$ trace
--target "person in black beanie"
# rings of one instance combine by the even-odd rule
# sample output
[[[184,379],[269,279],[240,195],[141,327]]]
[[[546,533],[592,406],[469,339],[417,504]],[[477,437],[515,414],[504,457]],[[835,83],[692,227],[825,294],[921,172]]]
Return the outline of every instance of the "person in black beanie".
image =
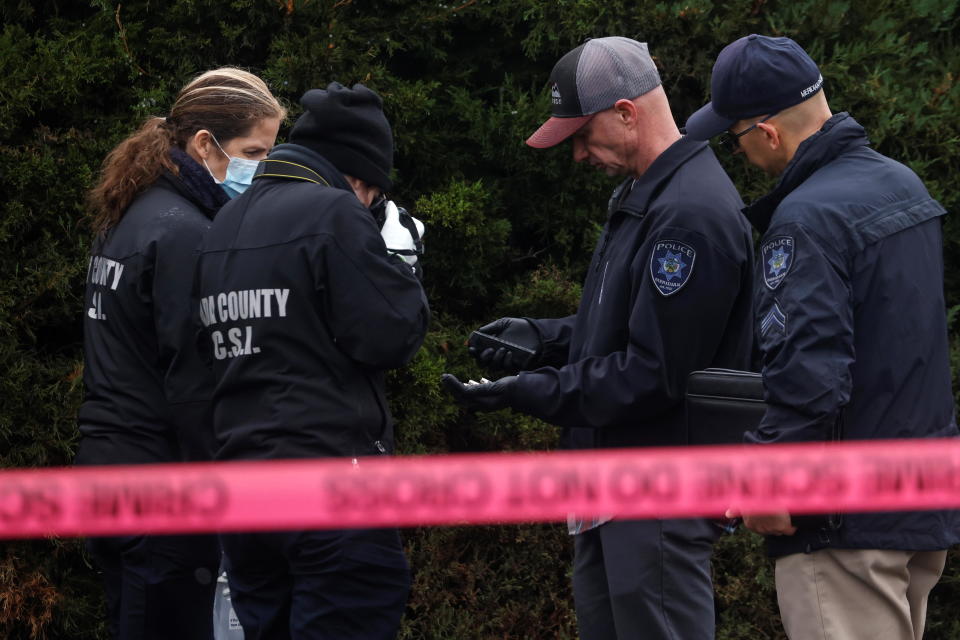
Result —
[[[385,371],[408,363],[424,339],[430,314],[424,292],[404,252],[416,244],[409,231],[402,246],[389,246],[382,236],[399,209],[387,202],[384,230],[379,229],[369,205],[392,185],[393,140],[379,95],[359,84],[349,88],[333,82],[324,90],[309,90],[300,101],[306,109],[292,128],[288,144],[278,145],[258,167],[252,187],[222,209],[204,241],[198,268],[199,307],[205,354],[212,363],[215,379],[214,424],[219,460],[349,457],[362,470],[364,456],[390,455],[394,448],[393,422],[385,399]],[[221,535],[233,605],[247,638],[395,638],[410,586],[409,570],[397,530],[365,530],[257,532]]]
[[[392,168],[394,147],[391,128],[382,110],[382,101],[378,95],[361,84],[356,84],[351,90],[335,82],[325,90],[314,89],[306,92],[300,101],[306,110],[290,132],[290,142],[310,148],[326,158],[341,172],[387,191],[393,187],[389,175]]]

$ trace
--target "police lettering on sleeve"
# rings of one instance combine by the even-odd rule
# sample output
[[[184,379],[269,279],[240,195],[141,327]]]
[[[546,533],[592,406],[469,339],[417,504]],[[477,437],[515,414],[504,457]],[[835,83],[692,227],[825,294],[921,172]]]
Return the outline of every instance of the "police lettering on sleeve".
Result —
[[[664,240],[655,241],[650,262],[651,280],[658,292],[665,296],[673,295],[682,289],[692,275],[696,258],[696,251],[690,246],[677,240]]]
[[[795,243],[793,237],[780,235],[762,242],[759,268],[763,276],[763,281],[769,289],[775,290],[787,276],[795,260]],[[763,313],[760,323],[758,335],[762,337],[769,331],[778,332],[782,335],[786,333],[786,325],[787,317],[774,296],[770,308]]]
[[[763,272],[763,281],[769,289],[775,290],[786,277],[794,263],[795,246],[794,239],[790,236],[778,235],[762,243],[761,250],[761,268]]]
[[[792,223],[770,229],[761,241],[755,283],[757,318],[756,334],[763,354],[763,368],[767,400],[770,407],[753,438],[764,442],[832,440],[840,409],[849,402],[852,385],[851,368],[855,360],[853,314],[852,306],[845,303],[851,299],[851,287],[845,261],[832,247],[803,225]]]

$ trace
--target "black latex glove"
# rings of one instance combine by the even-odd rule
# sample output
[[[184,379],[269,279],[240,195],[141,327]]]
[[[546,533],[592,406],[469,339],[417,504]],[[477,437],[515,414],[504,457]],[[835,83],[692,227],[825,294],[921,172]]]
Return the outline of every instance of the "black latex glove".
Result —
[[[468,352],[483,366],[510,372],[516,372],[535,368],[542,351],[542,346],[539,333],[529,321],[523,318],[515,318],[505,317],[483,326],[473,333],[468,340]],[[479,333],[499,339],[510,344],[504,345],[491,344]]]
[[[509,407],[511,403],[512,388],[517,383],[517,376],[508,376],[491,382],[469,385],[462,382],[452,374],[443,374],[441,380],[443,387],[453,396],[455,401],[464,408],[481,411],[493,411]]]

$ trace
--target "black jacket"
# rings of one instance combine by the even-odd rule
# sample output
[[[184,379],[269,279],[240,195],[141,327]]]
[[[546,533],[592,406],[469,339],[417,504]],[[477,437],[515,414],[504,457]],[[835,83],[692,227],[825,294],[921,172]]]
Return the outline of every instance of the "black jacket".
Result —
[[[943,286],[941,217],[946,213],[910,169],[870,149],[863,128],[845,112],[832,117],[820,131],[803,142],[773,191],[746,210],[755,227],[762,233],[755,277],[757,334],[762,354],[763,376],[769,408],[757,431],[748,434],[748,442],[763,443],[833,440],[953,437],[959,435],[955,424]],[[839,532],[803,528],[794,536],[768,538],[770,551],[776,555],[823,547],[940,550],[960,541],[960,523],[955,512],[845,514]]]
[[[687,444],[683,399],[688,373],[710,366],[748,369],[752,347],[751,314],[751,279],[752,241],[739,196],[706,143],[682,138],[660,155],[639,180],[622,183],[611,200],[608,220],[591,262],[578,312],[569,318],[533,321],[544,343],[547,367],[519,374],[514,407],[564,428],[564,446],[578,448]]]
[[[294,163],[315,173],[315,180],[258,177],[247,191],[222,209],[204,241],[198,272],[199,314],[205,327],[204,350],[215,372],[214,423],[221,459],[287,458],[374,455],[393,451],[393,424],[385,397],[384,371],[406,364],[418,350],[427,329],[429,311],[422,287],[409,266],[395,256],[389,256],[371,213],[358,200],[343,176],[327,160],[306,148],[286,143],[275,148],[268,159]]]
[[[84,400],[77,416],[82,437],[76,464],[142,463],[209,459],[212,453],[212,435],[209,424],[212,377],[196,352],[195,312],[190,300],[197,250],[217,208],[229,199],[203,169],[181,152],[173,156],[180,165],[180,176],[165,175],[133,202],[117,225],[95,241],[87,270],[84,318]]]

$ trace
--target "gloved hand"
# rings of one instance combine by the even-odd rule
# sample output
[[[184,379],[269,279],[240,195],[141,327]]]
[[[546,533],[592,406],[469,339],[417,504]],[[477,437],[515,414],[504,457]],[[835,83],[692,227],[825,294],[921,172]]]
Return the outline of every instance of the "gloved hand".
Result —
[[[454,398],[457,403],[467,409],[482,411],[492,411],[502,409],[511,406],[513,388],[517,381],[517,376],[509,376],[493,381],[485,381],[481,383],[464,384],[452,374],[443,374],[441,380],[443,386]]]
[[[505,317],[485,325],[472,333],[468,341],[468,351],[481,365],[513,373],[534,368],[542,353],[542,345],[539,333],[527,319]],[[484,336],[491,336],[497,340],[491,340]]]
[[[423,251],[422,238],[425,232],[425,228],[422,222],[413,217],[404,209],[399,207],[392,201],[386,201],[384,208],[384,221],[381,228],[381,235],[386,245],[388,252],[397,255],[417,271],[416,264]]]

